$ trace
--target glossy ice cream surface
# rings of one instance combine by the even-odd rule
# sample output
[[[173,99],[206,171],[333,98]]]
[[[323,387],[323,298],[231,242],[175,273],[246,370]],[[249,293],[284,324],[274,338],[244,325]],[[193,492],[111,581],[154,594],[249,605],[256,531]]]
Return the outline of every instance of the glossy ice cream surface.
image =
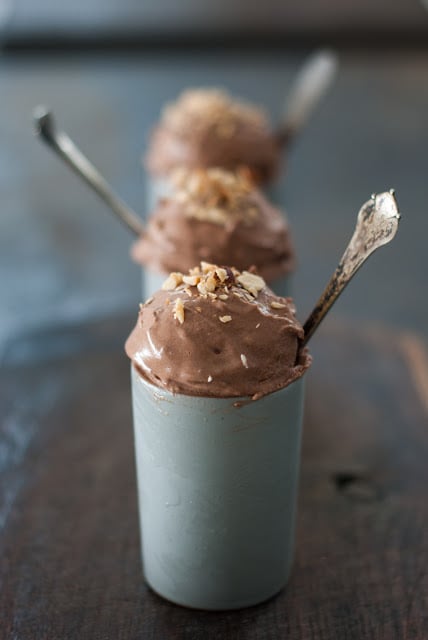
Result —
[[[194,396],[217,397],[250,397],[257,399],[288,385],[300,377],[310,365],[311,359],[306,349],[299,348],[304,331],[296,318],[292,299],[277,297],[267,288],[263,279],[254,273],[202,263],[200,267],[192,269],[187,275],[172,272],[165,282],[163,288],[141,306],[137,323],[126,343],[126,351],[141,376],[153,384],[175,393]]]
[[[277,174],[282,148],[262,109],[231,98],[226,92],[215,89],[196,89],[183,92],[175,102],[165,106],[160,123],[152,133],[145,164],[150,173],[160,176],[168,175],[173,169],[183,166],[187,168],[218,167],[234,170],[241,166],[248,166],[256,182],[265,183]]]
[[[254,264],[264,279],[269,282],[289,274],[294,266],[294,253],[287,222],[284,215],[268,201],[256,187],[245,170],[235,173],[213,168],[194,170],[176,170],[172,178],[174,186],[171,196],[160,200],[148,223],[146,232],[134,245],[131,252],[134,260],[156,272],[187,271],[202,260],[216,263],[233,265],[240,270],[247,269]]]

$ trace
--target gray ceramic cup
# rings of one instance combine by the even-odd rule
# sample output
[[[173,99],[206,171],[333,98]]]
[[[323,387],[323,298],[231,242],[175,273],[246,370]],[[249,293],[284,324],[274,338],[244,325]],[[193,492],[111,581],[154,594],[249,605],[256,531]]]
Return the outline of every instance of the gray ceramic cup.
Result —
[[[167,278],[169,274],[153,271],[146,267],[142,267],[141,271],[142,281],[142,300],[146,300],[152,296],[156,292],[161,289],[163,284]]]
[[[187,607],[210,610],[235,609],[257,604],[273,596],[286,585],[292,564],[302,422],[304,379],[300,379],[285,388],[254,401],[248,399],[196,397],[170,393],[148,383],[131,367],[136,460],[143,568],[146,581],[154,591],[168,600]]]
[[[161,177],[157,177],[147,172],[145,174],[145,210],[149,216],[154,211],[158,204],[160,198],[168,196],[171,192],[171,184],[167,176]]]

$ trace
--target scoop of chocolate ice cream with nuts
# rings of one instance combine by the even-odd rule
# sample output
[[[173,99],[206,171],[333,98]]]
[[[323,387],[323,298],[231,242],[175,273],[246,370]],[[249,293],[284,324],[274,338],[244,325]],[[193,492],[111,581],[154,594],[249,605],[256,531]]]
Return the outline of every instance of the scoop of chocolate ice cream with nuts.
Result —
[[[174,271],[186,272],[201,261],[233,265],[240,270],[247,269],[252,265],[256,266],[261,276],[268,282],[288,275],[294,267],[295,255],[285,214],[272,205],[256,187],[245,169],[234,173],[215,168],[190,170],[176,170],[172,175],[173,187],[171,195],[160,200],[147,225],[146,233],[139,238],[132,248],[131,253],[134,260],[154,272],[167,273]]]
[[[153,130],[145,163],[146,167],[150,173],[160,176],[167,176],[173,169],[183,166],[187,168],[216,167],[234,170],[241,166],[249,167],[254,180],[260,183],[265,183],[272,179],[277,173],[282,151],[281,144],[271,127],[267,117],[262,109],[238,100],[234,99],[225,92],[217,89],[194,89],[183,92],[175,102],[167,105],[163,111],[160,123]]]
[[[202,262],[200,266],[192,269],[186,273],[174,272],[169,275],[160,291],[141,305],[137,323],[126,343],[126,351],[139,373],[152,384],[176,393],[195,396],[216,397],[250,397],[256,399],[286,386],[301,376],[310,365],[311,359],[307,351],[299,346],[304,332],[295,315],[295,309],[291,298],[278,297],[267,287],[263,278],[256,273]]]

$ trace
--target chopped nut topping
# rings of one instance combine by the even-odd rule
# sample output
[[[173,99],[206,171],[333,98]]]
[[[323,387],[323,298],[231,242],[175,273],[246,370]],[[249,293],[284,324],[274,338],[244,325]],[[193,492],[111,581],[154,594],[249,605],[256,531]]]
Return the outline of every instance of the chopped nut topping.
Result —
[[[248,173],[242,170],[235,173],[218,168],[198,169],[186,169],[180,168],[173,171],[171,178],[175,188],[170,198],[183,205],[185,216],[202,221],[206,221],[218,225],[226,225],[233,221],[242,221],[249,225],[253,224],[259,213],[258,205],[251,195],[255,188],[253,183]]]
[[[161,122],[171,130],[181,134],[188,131],[203,131],[214,127],[215,133],[221,138],[231,138],[235,133],[237,124],[241,123],[262,129],[269,130],[268,120],[262,109],[255,107],[244,102],[233,99],[226,92],[216,89],[191,89],[183,92],[176,101],[167,105],[164,109]]]
[[[153,295],[152,297],[149,297],[144,304],[146,305],[150,305],[153,301],[154,299]]]
[[[173,290],[177,288],[177,286],[181,284],[183,280],[182,278],[183,278],[182,274],[178,272],[172,272],[164,282],[162,285],[162,289],[165,290],[169,290],[167,291]]]
[[[219,319],[222,323],[227,323],[231,321],[232,319],[233,318],[229,315],[224,315],[226,316],[220,316]]]
[[[228,278],[228,274],[226,269],[222,268],[216,268],[215,271],[215,273],[219,279],[222,283]]]
[[[190,269],[189,272],[190,275],[200,275],[200,267],[196,266],[196,267]]]
[[[226,270],[228,275],[227,281],[228,285],[235,284],[236,278],[239,274],[239,272],[235,268],[225,267]],[[225,291],[227,292],[229,288],[225,287]]]
[[[205,282],[202,281],[198,283],[197,288],[200,294],[204,296],[206,296],[208,292]]]
[[[271,308],[276,309],[282,309],[287,307],[287,305],[276,301],[272,301],[270,304]]]
[[[243,271],[237,278],[238,283],[239,283],[250,293],[255,297],[257,297],[259,291],[263,289],[266,285],[263,278],[253,273],[247,271]]]
[[[212,292],[215,291],[217,282],[215,277],[213,274],[209,274],[206,280],[206,287],[208,292]]]
[[[246,271],[240,272],[233,267],[222,267],[206,262],[201,262],[200,267],[192,268],[187,275],[178,272],[174,272],[169,275],[162,287],[165,290],[172,290],[185,293],[190,297],[194,296],[196,292],[192,287],[196,287],[198,293],[202,296],[214,299],[218,298],[224,301],[228,300],[229,296],[233,295],[251,303],[257,297],[258,293],[265,285],[264,279],[254,273]],[[169,299],[166,299],[165,304],[169,304]]]
[[[175,302],[174,309],[174,318],[180,322],[180,324],[183,324],[184,320],[184,307],[183,302],[181,298],[177,298]]]
[[[248,368],[248,364],[246,356],[243,354],[242,353],[240,357],[242,362],[242,363],[245,368]]]
[[[206,274],[216,269],[216,265],[203,261],[201,261],[200,265],[203,273]]]
[[[257,328],[255,329],[259,328],[261,323],[258,323],[255,328]]]
[[[200,277],[197,275],[184,275],[182,279],[183,279],[183,282],[191,286],[196,286],[200,280]]]
[[[212,382],[213,379],[211,375],[209,375],[207,379],[207,380],[209,383]]]

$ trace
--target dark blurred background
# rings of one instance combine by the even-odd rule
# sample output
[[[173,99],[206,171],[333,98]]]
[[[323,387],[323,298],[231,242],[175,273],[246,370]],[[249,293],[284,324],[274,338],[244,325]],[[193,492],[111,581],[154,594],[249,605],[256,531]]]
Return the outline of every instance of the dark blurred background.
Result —
[[[128,259],[131,238],[98,200],[70,171],[33,137],[31,118],[33,107],[42,102],[53,109],[60,123],[129,204],[143,214],[144,178],[140,160],[151,128],[163,104],[188,86],[219,86],[265,107],[277,121],[288,89],[304,58],[318,47],[332,46],[340,57],[339,77],[289,154],[287,170],[279,182],[278,199],[287,208],[299,254],[299,270],[293,283],[301,320],[309,311],[334,268],[352,232],[359,207],[373,192],[395,187],[403,218],[396,241],[373,257],[337,305],[336,313],[354,323],[380,323],[428,335],[427,260],[428,41],[428,11],[417,0],[363,0],[359,2],[297,0],[287,3],[270,0],[260,3],[157,0],[77,0],[70,4],[49,0],[4,0],[0,2],[0,89],[0,197],[0,362],[20,362],[42,357],[45,349],[71,350],[85,347],[78,335],[69,343],[51,341],[61,328],[137,309],[140,298],[140,272]]]
[[[180,40],[206,42],[207,37],[218,42],[225,37],[232,40],[255,37],[276,38],[282,44],[292,43],[299,45],[302,40],[313,41],[325,38],[357,43],[372,39],[378,41],[387,38],[407,39],[412,41],[416,38],[426,39],[427,27],[422,3],[411,0],[361,0],[354,2],[339,0],[327,0],[321,3],[316,0],[294,0],[287,2],[272,0],[257,3],[240,0],[179,0],[90,0],[76,0],[67,3],[56,0],[2,0],[3,14],[10,13],[5,36],[14,46],[43,45],[49,43],[93,45],[100,42],[110,45],[114,43],[129,44],[159,43],[161,38],[167,43]]]

